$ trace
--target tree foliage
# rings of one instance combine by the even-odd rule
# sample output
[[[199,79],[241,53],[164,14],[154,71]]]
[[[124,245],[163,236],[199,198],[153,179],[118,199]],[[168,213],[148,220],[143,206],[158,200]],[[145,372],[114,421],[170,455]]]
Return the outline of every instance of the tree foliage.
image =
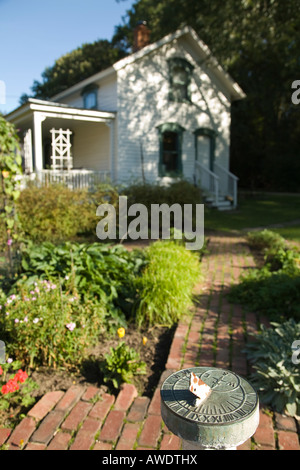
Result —
[[[125,52],[117,47],[112,46],[111,42],[107,40],[99,40],[89,44],[84,44],[76,49],[64,55],[55,61],[54,65],[46,68],[42,74],[42,82],[34,81],[32,88],[33,96],[39,99],[48,99],[77,83],[110,66],[125,55]],[[25,102],[29,97],[26,95],[22,95],[21,102]]]

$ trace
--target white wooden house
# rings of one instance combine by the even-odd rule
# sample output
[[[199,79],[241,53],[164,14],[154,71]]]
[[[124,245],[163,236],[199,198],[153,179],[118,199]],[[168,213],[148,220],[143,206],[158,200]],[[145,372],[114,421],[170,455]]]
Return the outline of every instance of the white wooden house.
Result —
[[[230,125],[231,121],[231,102],[246,97],[240,87],[233,81],[212,56],[208,48],[190,27],[185,27],[151,44],[147,27],[142,23],[137,29],[135,49],[133,53],[104,70],[60,93],[48,101],[31,99],[5,117],[20,130],[24,140],[23,148],[25,173],[39,176],[42,180],[63,180],[76,187],[86,185],[109,178],[114,182],[126,183],[138,180],[169,182],[170,178],[183,177],[195,182],[211,197],[214,205],[223,206],[225,196],[235,207],[237,198],[237,178],[229,172]]]

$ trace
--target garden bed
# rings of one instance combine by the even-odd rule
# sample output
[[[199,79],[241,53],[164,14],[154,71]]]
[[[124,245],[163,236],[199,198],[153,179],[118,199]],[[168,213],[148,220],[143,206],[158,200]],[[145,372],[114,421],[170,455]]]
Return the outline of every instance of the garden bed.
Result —
[[[141,360],[146,363],[146,374],[134,376],[133,381],[140,394],[151,398],[157,385],[167,360],[175,328],[159,327],[151,328],[151,330],[145,331],[136,329],[135,325],[131,325],[126,330],[125,336],[122,340],[130,347],[139,351]],[[91,384],[109,391],[112,393],[119,393],[110,384],[104,382],[104,377],[99,368],[99,364],[109,352],[111,347],[115,348],[121,341],[118,337],[106,339],[100,338],[99,344],[91,349],[89,358],[84,361],[80,370],[56,370],[43,367],[39,368],[32,373],[32,377],[39,387],[34,394],[38,398],[48,391],[57,390],[66,390],[73,384]],[[147,337],[147,343],[143,345],[143,337]]]
[[[99,364],[112,347],[116,347],[120,342],[120,338],[117,335],[116,338],[100,338],[98,344],[91,349],[89,358],[84,361],[81,367],[77,371],[75,368],[67,370],[59,369],[53,369],[46,367],[39,367],[32,371],[30,376],[38,386],[32,393],[36,402],[44,395],[48,392],[60,390],[65,391],[72,385],[77,384],[85,385],[86,384],[96,386],[106,392],[117,395],[119,390],[113,388],[111,383],[104,383],[104,377],[99,368]],[[146,375],[136,375],[132,381],[136,387],[140,395],[151,398],[156,388],[167,361],[171,344],[176,326],[170,328],[166,327],[155,327],[148,330],[137,330],[135,325],[130,325],[126,330],[125,335],[122,339],[130,348],[135,348],[139,351],[141,360],[146,363]],[[0,411],[0,427],[4,426],[13,426],[17,424],[20,417],[28,411],[26,407],[17,406],[16,408],[4,411]],[[146,344],[143,344],[143,337],[147,338]],[[34,405],[31,404],[29,409]]]
[[[3,367],[0,380],[5,391],[2,401],[7,408],[0,416],[0,425],[14,424],[33,404],[47,392],[57,390],[67,390],[72,384],[91,384],[104,389],[112,394],[118,394],[122,382],[134,383],[140,395],[152,397],[166,364],[175,328],[183,313],[193,304],[193,289],[200,276],[200,254],[188,252],[182,245],[169,241],[158,241],[144,250],[132,243],[127,248],[119,246],[110,247],[97,244],[68,244],[56,246],[48,243],[38,246],[29,246],[28,250],[23,252],[21,271],[7,294],[2,292],[1,303],[1,336],[6,344],[7,363]],[[20,368],[30,376],[24,385],[16,382]],[[32,383],[35,388],[26,389]]]

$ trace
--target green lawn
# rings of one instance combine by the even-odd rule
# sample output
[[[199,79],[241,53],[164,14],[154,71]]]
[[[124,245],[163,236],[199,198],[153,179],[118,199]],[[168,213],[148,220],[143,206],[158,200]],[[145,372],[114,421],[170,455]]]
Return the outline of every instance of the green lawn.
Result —
[[[209,209],[205,209],[205,230],[237,231],[254,228],[263,227],[267,227],[271,225],[288,223],[295,220],[299,219],[299,224],[282,228],[271,229],[278,232],[285,238],[300,241],[300,195],[271,195],[267,193],[255,196],[240,195],[238,208],[233,211],[220,211]]]

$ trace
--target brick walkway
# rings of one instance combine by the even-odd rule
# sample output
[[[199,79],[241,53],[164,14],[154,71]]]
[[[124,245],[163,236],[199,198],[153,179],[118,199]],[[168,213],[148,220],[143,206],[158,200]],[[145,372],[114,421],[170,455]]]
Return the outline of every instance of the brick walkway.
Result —
[[[157,388],[151,400],[147,397],[138,395],[134,385],[124,384],[117,397],[104,393],[92,386],[86,387],[74,385],[66,391],[49,392],[29,411],[27,415],[12,432],[8,429],[0,429],[0,445],[5,443],[9,449],[42,450],[156,450],[181,450],[181,440],[170,433],[163,424],[160,413],[160,384]],[[160,383],[171,373],[179,369],[196,366],[215,366],[230,369],[243,376],[247,376],[248,366],[245,356],[241,352],[249,333],[257,330],[260,323],[268,324],[263,318],[258,318],[255,314],[246,312],[239,306],[229,304],[225,296],[228,287],[232,282],[236,282],[241,272],[248,267],[254,267],[254,262],[242,238],[218,235],[210,237],[209,252],[204,258],[202,264],[203,281],[198,288],[199,297],[192,316],[181,321],[176,329],[165,370],[162,374]],[[260,424],[254,436],[241,446],[238,450],[300,450],[296,420],[261,408],[260,415]]]

